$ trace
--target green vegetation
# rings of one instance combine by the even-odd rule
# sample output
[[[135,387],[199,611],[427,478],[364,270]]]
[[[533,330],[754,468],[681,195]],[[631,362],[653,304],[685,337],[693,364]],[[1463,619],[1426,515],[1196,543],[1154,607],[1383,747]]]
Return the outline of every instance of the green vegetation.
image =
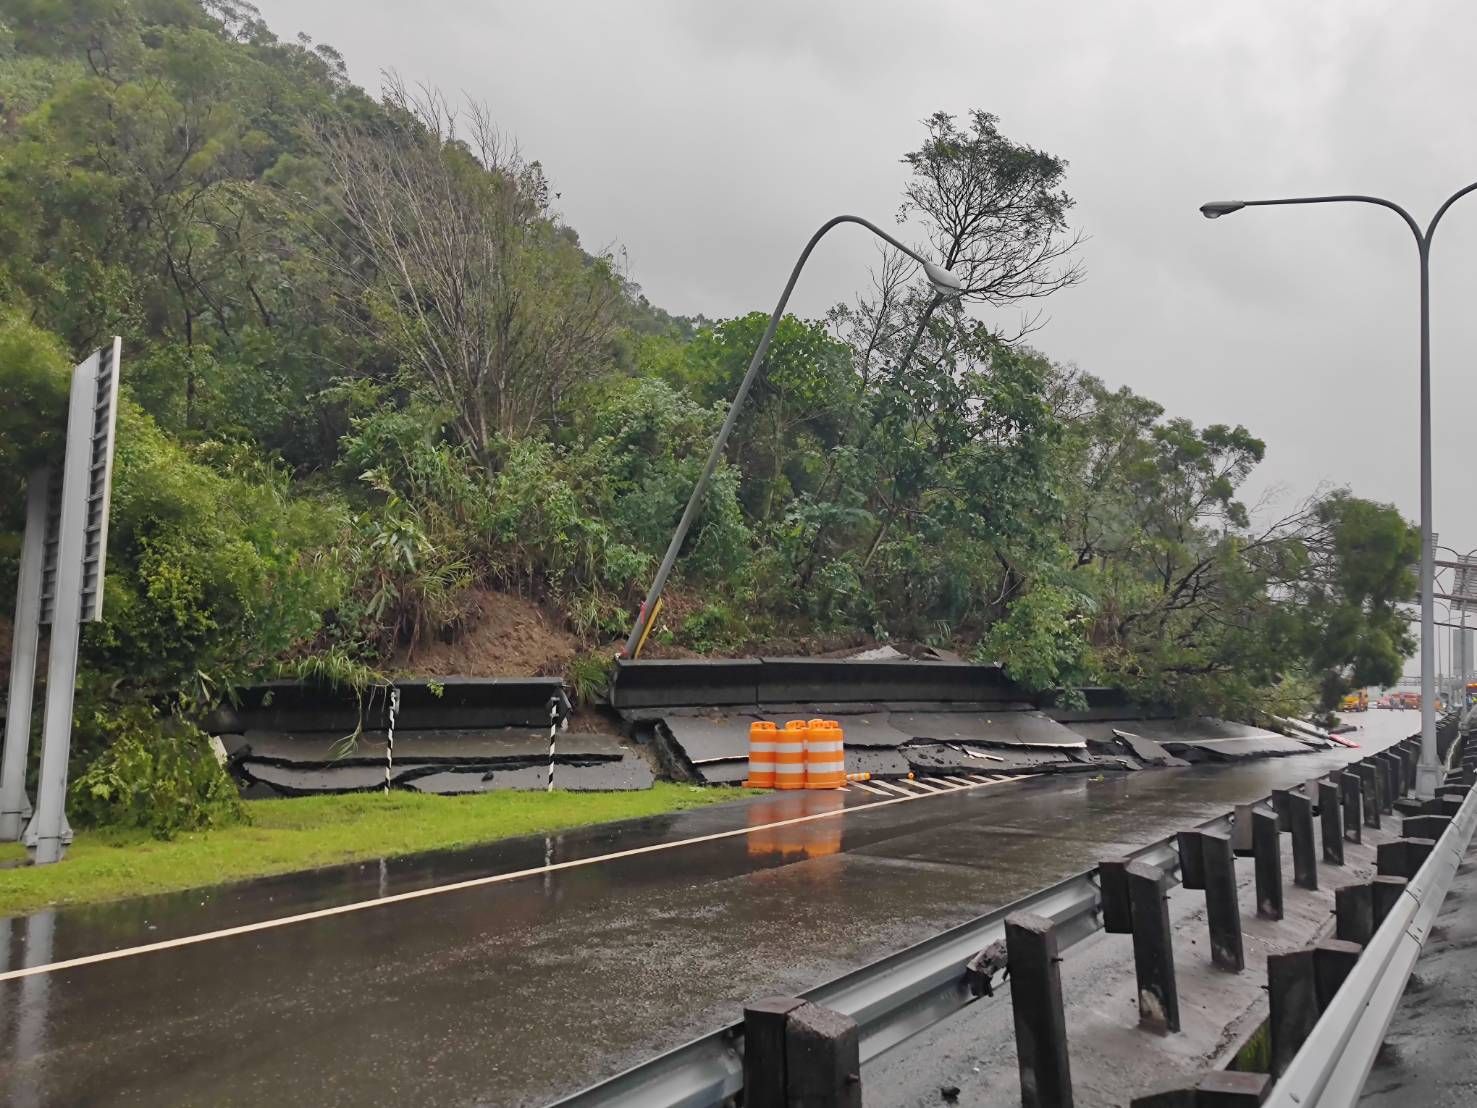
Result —
[[[743,790],[657,783],[650,791],[611,793],[501,793],[459,797],[436,797],[404,792],[247,801],[248,817],[244,824],[217,830],[182,832],[166,843],[141,830],[115,827],[78,832],[64,866],[0,868],[0,917],[60,904],[85,903],[204,887],[249,878],[367,859],[466,846],[604,822],[658,815],[744,796]],[[0,863],[25,857],[18,843],[0,845]]]
[[[649,303],[611,253],[591,254],[558,215],[552,185],[481,109],[390,82],[380,102],[350,84],[333,49],[279,38],[240,0],[0,0],[0,391],[0,487],[16,489],[57,443],[69,363],[117,332],[125,345],[105,620],[84,628],[73,795],[79,814],[163,834],[228,820],[188,722],[248,680],[294,674],[366,686],[399,650],[464,631],[489,588],[533,597],[560,616],[586,652],[573,675],[583,697],[599,690],[611,644],[629,624],[766,320],[758,311],[719,321],[676,318]],[[1265,449],[1248,429],[1168,418],[1156,403],[1054,362],[1027,343],[1041,299],[1080,281],[1064,160],[1006,137],[989,112],[932,115],[900,166],[901,230],[962,277],[963,299],[942,302],[905,257],[884,256],[867,289],[818,320],[786,319],[679,563],[651,648],[735,652],[870,640],[931,643],[993,661],[1033,688],[1108,681],[1186,709],[1250,716],[1326,703],[1348,684],[1391,680],[1412,643],[1393,606],[1411,594],[1412,529],[1394,510],[1334,490],[1269,523],[1237,497]],[[14,590],[21,497],[0,501],[0,594]],[[164,802],[190,810],[153,819],[144,812]]]

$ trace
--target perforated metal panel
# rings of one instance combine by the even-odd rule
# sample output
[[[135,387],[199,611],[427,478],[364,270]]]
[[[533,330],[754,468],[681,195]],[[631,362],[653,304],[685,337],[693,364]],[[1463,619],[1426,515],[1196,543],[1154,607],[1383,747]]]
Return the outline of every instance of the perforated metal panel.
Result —
[[[80,622],[100,620],[102,612],[117,405],[117,385],[121,354],[121,338],[115,337],[110,345],[99,350],[74,369],[73,389],[88,388],[91,400],[84,426],[72,426],[76,419],[69,420],[67,442],[68,462],[86,465],[82,561]],[[54,483],[47,521],[40,622],[51,624],[55,610],[61,510],[63,481]]]

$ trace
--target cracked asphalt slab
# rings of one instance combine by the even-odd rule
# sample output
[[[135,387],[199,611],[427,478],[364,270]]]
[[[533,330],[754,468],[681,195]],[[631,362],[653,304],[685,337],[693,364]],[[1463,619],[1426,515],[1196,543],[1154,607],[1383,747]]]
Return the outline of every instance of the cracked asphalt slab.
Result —
[[[1135,847],[1384,746],[1412,730],[1404,713],[1374,716],[1365,748],[1219,766],[1032,779],[881,806],[869,795],[814,794],[804,803],[785,796],[461,851],[0,922],[0,948],[13,969],[484,876],[795,818],[796,805],[847,805],[844,814],[372,907],[359,911],[0,983],[0,1088],[12,1104],[376,1104],[400,1098],[436,1104],[541,1105],[734,1019],[747,998],[807,988],[1091,866],[1099,856]]]

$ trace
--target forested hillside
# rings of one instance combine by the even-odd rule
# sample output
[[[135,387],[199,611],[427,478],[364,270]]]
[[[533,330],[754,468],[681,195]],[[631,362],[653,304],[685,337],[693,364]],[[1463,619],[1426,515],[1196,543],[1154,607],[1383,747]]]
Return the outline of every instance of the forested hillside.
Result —
[[[24,478],[57,443],[69,365],[114,333],[123,335],[123,389],[105,621],[85,628],[78,748],[84,761],[125,727],[139,743],[163,725],[144,704],[185,719],[248,680],[287,673],[369,683],[391,662],[469,632],[496,593],[536,601],[589,653],[575,668],[587,681],[628,626],[764,325],[768,304],[719,322],[675,318],[648,303],[613,255],[592,254],[560,217],[532,135],[507,136],[490,110],[391,82],[382,101],[351,85],[331,48],[276,38],[247,5],[217,0],[0,0],[0,484],[0,592],[13,596]],[[786,319],[679,566],[652,650],[812,649],[870,640],[933,644],[992,661],[1033,687],[1107,681],[1190,708],[1245,715],[1393,677],[1411,644],[1393,603],[1410,594],[1418,541],[1395,511],[1334,491],[1255,527],[1237,493],[1264,449],[1245,427],[1197,426],[1033,349],[1032,321],[1052,293],[1079,280],[1065,160],[1005,137],[993,115],[978,111],[927,119],[897,165],[902,231],[965,279],[963,302],[938,301],[907,259],[890,258],[823,320]]]

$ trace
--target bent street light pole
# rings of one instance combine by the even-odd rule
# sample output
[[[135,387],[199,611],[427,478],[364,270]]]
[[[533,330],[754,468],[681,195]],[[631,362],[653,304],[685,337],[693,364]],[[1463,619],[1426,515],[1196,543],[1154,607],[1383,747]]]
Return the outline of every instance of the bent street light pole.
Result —
[[[1363,195],[1340,195],[1245,201],[1222,201],[1203,204],[1199,211],[1211,220],[1247,207],[1351,202],[1371,204],[1391,209],[1403,219],[1415,238],[1418,250],[1420,282],[1420,486],[1422,543],[1420,573],[1421,625],[1421,704],[1422,744],[1416,787],[1418,797],[1431,798],[1442,779],[1437,750],[1434,701],[1435,686],[1434,553],[1431,460],[1431,407],[1429,311],[1429,255],[1431,239],[1442,217],[1456,200],[1477,189],[1475,182],[1453,193],[1437,210],[1424,232],[1404,207],[1386,199]]]
[[[715,440],[703,471],[696,484],[621,654],[625,658],[634,657],[687,534],[699,511],[711,477],[722,458],[728,440],[759,371],[800,273],[817,243],[831,229],[841,223],[859,224],[919,263],[928,279],[940,296],[959,296],[963,285],[952,272],[933,263],[869,221],[856,216],[840,215],[829,220],[814,233],[799,256]]]

